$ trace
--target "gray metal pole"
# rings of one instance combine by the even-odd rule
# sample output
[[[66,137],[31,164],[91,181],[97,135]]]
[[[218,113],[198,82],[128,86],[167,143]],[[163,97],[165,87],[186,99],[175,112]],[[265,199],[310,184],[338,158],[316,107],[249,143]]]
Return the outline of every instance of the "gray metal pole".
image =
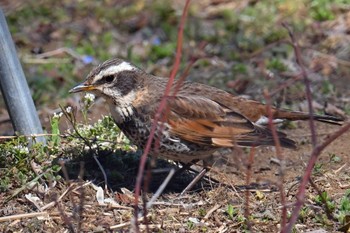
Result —
[[[15,47],[7,25],[5,17],[1,9],[0,10],[0,85],[14,129],[18,132],[23,135],[39,134],[43,133],[41,124],[38,117],[23,71],[17,55]],[[45,142],[45,138],[42,136],[36,138],[36,141]]]

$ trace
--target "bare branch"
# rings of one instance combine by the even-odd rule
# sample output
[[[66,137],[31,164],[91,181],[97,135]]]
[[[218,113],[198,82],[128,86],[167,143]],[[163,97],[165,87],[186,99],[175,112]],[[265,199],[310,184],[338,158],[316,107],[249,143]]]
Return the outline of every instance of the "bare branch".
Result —
[[[315,164],[318,157],[325,148],[331,143],[339,137],[350,129],[350,122],[343,126],[337,131],[329,136],[322,144],[316,146],[313,150],[305,171],[304,175],[299,187],[298,193],[296,197],[297,200],[288,224],[285,231],[286,233],[292,232],[293,225],[294,225],[298,218],[300,210],[304,203],[306,188],[307,185],[311,176],[312,170]]]
[[[187,15],[189,6],[190,0],[187,0],[184,8],[179,27],[178,32],[177,48],[175,57],[175,61],[174,66],[172,70],[164,93],[164,97],[162,99],[157,112],[154,119],[149,137],[145,148],[143,153],[141,157],[136,181],[135,190],[135,203],[134,201],[135,209],[135,223],[137,227],[138,215],[138,202],[141,188],[141,184],[144,170],[148,154],[149,154],[154,137],[155,133],[161,115],[166,106],[166,97],[170,92],[170,90],[173,84],[180,65],[181,56],[182,56],[183,32]],[[140,229],[135,229],[138,231]]]

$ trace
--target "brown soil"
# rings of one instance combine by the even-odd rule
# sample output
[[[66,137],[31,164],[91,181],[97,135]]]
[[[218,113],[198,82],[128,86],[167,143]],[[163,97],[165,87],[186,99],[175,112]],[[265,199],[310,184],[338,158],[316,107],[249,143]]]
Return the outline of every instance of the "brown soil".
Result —
[[[241,232],[249,226],[255,232],[275,232],[279,230],[282,204],[278,187],[281,180],[280,169],[274,147],[256,149],[249,183],[247,183],[247,164],[249,160],[249,154],[238,150],[222,155],[208,176],[217,179],[220,183],[203,182],[196,187],[196,191],[178,198],[179,192],[193,177],[186,173],[181,177],[175,178],[170,186],[149,211],[147,221],[141,221],[139,227],[143,233],[147,225],[151,232]],[[11,222],[9,226],[2,225],[0,229],[5,232],[10,230],[19,229],[23,226],[31,232],[53,231],[62,232],[66,229],[85,231],[108,231],[115,229],[121,232],[128,231],[133,213],[133,193],[128,191],[113,193],[109,191],[105,195],[113,198],[118,204],[107,204],[99,205],[96,199],[96,192],[91,185],[86,185],[86,181],[70,181],[70,189],[68,184],[60,183],[45,194],[34,190],[30,193],[39,196],[42,202],[40,206],[50,203],[54,197],[62,195],[65,191],[70,190],[57,204],[44,209],[45,214],[40,217],[19,218]],[[317,162],[318,169],[314,171],[312,179],[318,189],[327,192],[330,197],[338,203],[343,196],[346,190],[350,188],[349,173],[350,160],[348,155],[350,131],[339,138],[324,150]],[[284,149],[282,153],[285,162],[283,188],[285,195],[285,202],[290,215],[301,178],[312,151],[310,143],[310,133],[307,122],[299,122],[297,129],[284,131],[292,138],[298,141],[299,145],[297,150]],[[335,221],[327,220],[321,221],[319,216],[325,216],[325,208],[315,203],[317,192],[314,187],[308,186],[305,203],[306,213],[295,227],[297,232],[304,232],[310,230],[324,229],[334,233],[341,225]],[[21,194],[19,197],[8,202],[2,210],[3,215],[9,216],[24,213],[37,213],[36,208]],[[340,127],[317,123],[318,140],[321,141]],[[233,206],[237,213],[232,220],[226,211],[229,205]],[[165,176],[152,175],[157,188]],[[249,224],[241,220],[249,210]],[[341,161],[332,161],[332,155],[339,157]],[[153,194],[147,193],[148,200]],[[140,203],[139,208],[144,209]],[[246,189],[251,189],[247,194]]]

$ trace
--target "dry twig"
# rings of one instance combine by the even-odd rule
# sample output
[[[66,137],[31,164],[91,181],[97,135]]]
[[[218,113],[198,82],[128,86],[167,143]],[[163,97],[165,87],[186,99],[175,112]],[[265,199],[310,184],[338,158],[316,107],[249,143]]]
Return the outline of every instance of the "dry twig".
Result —
[[[283,207],[282,209],[281,224],[281,229],[284,229],[286,225],[287,217],[287,209],[285,205],[286,201],[285,199],[284,180],[284,172],[285,168],[284,157],[282,151],[281,146],[276,128],[273,122],[273,118],[271,108],[271,99],[269,94],[267,90],[266,91],[265,89],[264,94],[267,104],[266,106],[269,120],[268,123],[271,130],[276,150],[276,154],[279,160],[279,174],[280,178],[278,184],[279,191],[280,193],[281,203]]]

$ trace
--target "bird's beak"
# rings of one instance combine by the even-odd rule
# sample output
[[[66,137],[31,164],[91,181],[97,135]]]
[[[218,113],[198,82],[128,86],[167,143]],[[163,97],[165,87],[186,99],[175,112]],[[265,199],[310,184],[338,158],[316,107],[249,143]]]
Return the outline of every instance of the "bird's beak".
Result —
[[[79,84],[73,88],[69,90],[69,93],[75,93],[85,91],[90,91],[95,89],[95,86],[87,84],[85,82],[80,84]]]

